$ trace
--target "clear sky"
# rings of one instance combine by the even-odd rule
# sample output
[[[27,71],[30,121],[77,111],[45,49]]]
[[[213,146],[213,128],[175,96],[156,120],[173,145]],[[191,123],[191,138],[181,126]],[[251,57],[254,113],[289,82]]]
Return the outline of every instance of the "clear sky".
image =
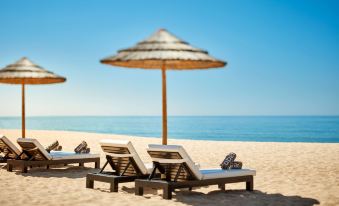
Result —
[[[67,82],[62,84],[27,86],[27,116],[46,115],[161,115],[161,72],[157,71],[118,68],[100,64],[99,59],[115,54],[117,50],[131,46],[147,37],[160,28],[165,28],[194,46],[208,50],[211,55],[228,62],[227,68],[198,71],[168,71],[168,115],[339,115],[339,1],[286,0],[282,1],[263,0],[201,1],[196,0],[158,1],[64,0],[52,1],[38,0],[30,1],[0,0],[0,64],[1,68],[25,56],[47,69],[67,77]],[[20,86],[0,84],[0,116],[20,116],[21,98]]]

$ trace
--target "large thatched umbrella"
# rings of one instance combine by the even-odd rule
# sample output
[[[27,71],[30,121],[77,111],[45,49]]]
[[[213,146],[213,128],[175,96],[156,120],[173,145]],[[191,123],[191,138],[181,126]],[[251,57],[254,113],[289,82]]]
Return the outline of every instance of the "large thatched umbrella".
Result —
[[[57,75],[40,67],[40,66],[36,65],[26,58],[24,57],[18,61],[13,64],[11,64],[0,70],[0,83],[17,84],[22,84],[22,137],[25,138],[25,84],[49,84],[58,83],[66,81],[66,78]]]
[[[127,49],[119,50],[117,55],[103,59],[101,63],[124,67],[151,69],[161,69],[162,73],[163,111],[163,136],[162,143],[167,145],[167,111],[166,88],[166,70],[183,70],[204,69],[222,67],[226,65],[226,63],[208,55],[208,52],[191,46],[186,42],[179,39],[164,29],[160,29],[147,39],[139,43],[135,46]]]

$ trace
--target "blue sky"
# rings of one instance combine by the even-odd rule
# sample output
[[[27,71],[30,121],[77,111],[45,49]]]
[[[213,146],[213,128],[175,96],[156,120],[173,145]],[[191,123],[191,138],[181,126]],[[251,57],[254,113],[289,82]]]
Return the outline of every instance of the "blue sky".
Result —
[[[161,72],[157,71],[118,68],[100,64],[99,60],[107,56],[115,54],[118,49],[129,47],[149,36],[159,28],[165,28],[195,46],[209,51],[211,55],[229,62],[226,68],[201,71],[168,71],[168,115],[339,115],[339,1],[286,0],[282,1],[261,0],[255,1],[192,1],[138,1],[68,0],[50,1],[36,0],[32,1],[0,0],[0,64],[1,68],[25,56],[47,69],[68,78],[65,84],[27,86],[27,116],[46,115],[161,115]],[[0,84],[0,116],[20,116],[20,86]]]

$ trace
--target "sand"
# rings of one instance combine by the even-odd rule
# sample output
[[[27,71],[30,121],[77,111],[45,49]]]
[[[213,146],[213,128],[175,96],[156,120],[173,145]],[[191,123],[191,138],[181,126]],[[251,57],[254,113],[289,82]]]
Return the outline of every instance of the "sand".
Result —
[[[227,191],[219,191],[216,186],[204,187],[191,191],[183,190],[175,192],[172,200],[161,200],[162,191],[146,190],[144,197],[134,196],[134,183],[126,183],[119,185],[119,193],[109,193],[109,185],[105,183],[95,183],[95,189],[85,189],[85,177],[87,173],[97,171],[92,163],[87,164],[83,167],[73,166],[66,167],[56,166],[48,170],[41,168],[34,168],[26,174],[22,174],[18,171],[8,172],[4,168],[0,170],[0,205],[4,206],[9,205],[75,205],[155,205],[258,205],[339,205],[339,144],[315,143],[278,143],[205,141],[187,140],[177,140],[171,139],[168,144],[178,144],[183,145],[195,162],[199,162],[202,168],[217,167],[227,153],[235,152],[239,160],[243,161],[245,168],[256,169],[257,173],[254,179],[254,192],[244,191],[245,183],[230,184],[226,186]],[[27,136],[37,138],[45,146],[57,139],[66,151],[71,151],[82,140],[87,141],[93,153],[100,153],[102,158],[101,165],[105,161],[98,143],[100,139],[108,138],[117,139],[128,139],[132,142],[142,159],[146,162],[151,161],[145,149],[149,143],[160,143],[160,139],[115,135],[75,132],[53,131],[27,131]],[[4,134],[14,142],[20,134],[20,130],[14,130],[0,129],[0,134]]]

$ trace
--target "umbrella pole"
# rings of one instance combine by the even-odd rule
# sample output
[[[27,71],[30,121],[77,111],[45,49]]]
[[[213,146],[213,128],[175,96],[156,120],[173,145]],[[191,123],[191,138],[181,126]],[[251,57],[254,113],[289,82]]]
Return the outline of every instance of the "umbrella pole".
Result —
[[[22,138],[25,138],[25,85],[26,84],[22,83]]]
[[[167,97],[166,80],[166,68],[164,62],[162,65],[162,102],[163,106],[162,111],[162,117],[163,129],[162,134],[163,132],[162,139],[162,143],[163,145],[167,145]]]

